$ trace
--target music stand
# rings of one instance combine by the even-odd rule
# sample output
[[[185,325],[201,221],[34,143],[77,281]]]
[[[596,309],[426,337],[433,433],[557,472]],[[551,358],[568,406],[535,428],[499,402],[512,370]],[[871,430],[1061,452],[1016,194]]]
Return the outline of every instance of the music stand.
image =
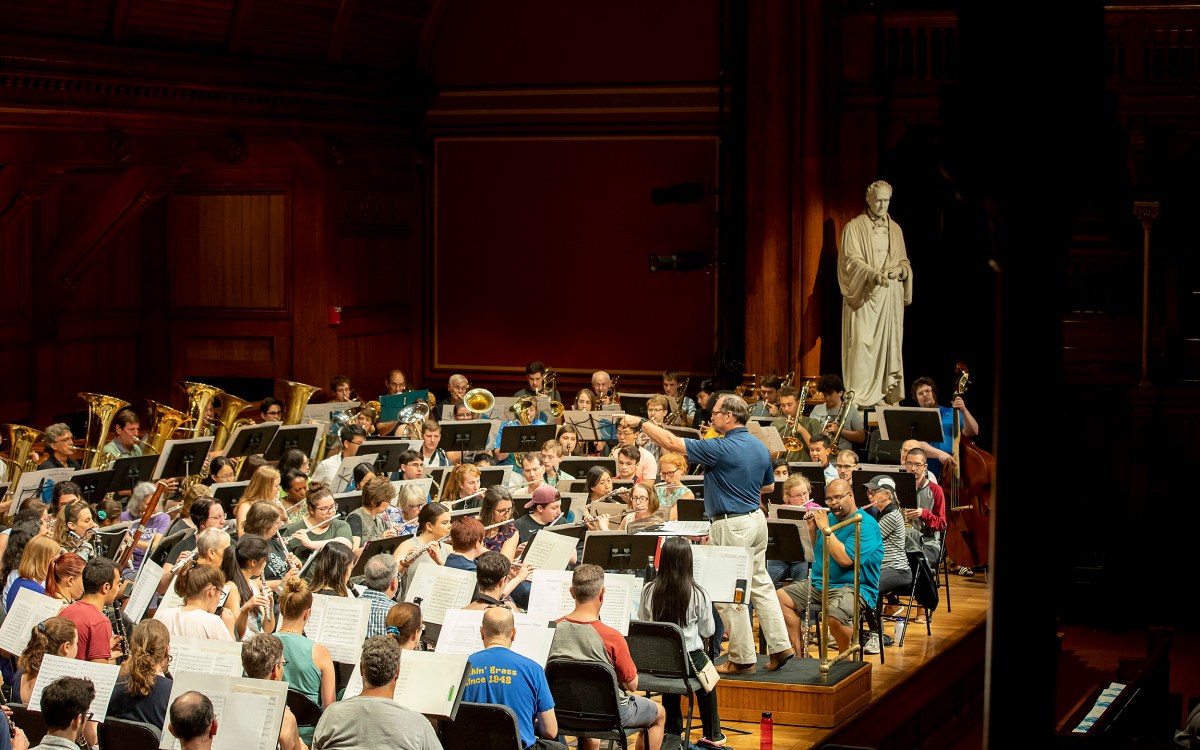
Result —
[[[126,522],[109,527],[96,529],[97,539],[97,551],[99,555],[114,561],[116,553],[129,530],[130,523]]]
[[[501,453],[511,454],[522,453],[539,453],[542,445],[555,438],[556,425],[510,425],[504,428],[499,449]]]
[[[272,438],[263,456],[266,461],[278,461],[287,450],[295,449],[300,450],[310,457],[314,456],[317,443],[323,433],[324,425],[298,424],[280,426]]]
[[[337,512],[347,517],[351,512],[363,506],[363,496],[360,490],[338,493],[333,495],[337,508]]]
[[[199,473],[215,439],[209,436],[179,440],[170,440],[166,441],[163,451],[152,475],[152,479],[183,477],[193,476]]]
[[[648,418],[647,406],[649,401],[656,394],[627,394],[621,393],[619,395],[621,407],[625,414],[644,418]]]
[[[577,541],[581,541],[585,533],[588,531],[585,525],[578,525],[567,524],[545,527],[543,530],[575,538]]]
[[[508,482],[508,478],[513,472],[513,467],[508,465],[503,466],[488,466],[479,468],[480,476],[480,488],[484,489],[495,486],[507,486]]]
[[[868,442],[867,460],[872,463],[879,464],[899,464],[902,450],[903,441],[883,439],[881,432],[877,430],[871,433]]]
[[[601,416],[599,412],[576,410],[570,410],[563,413],[563,422],[564,426],[568,424],[574,426],[579,436],[579,440],[585,442],[612,441],[616,439],[614,422],[611,418],[611,413],[607,416]]]
[[[678,521],[702,521],[707,520],[705,513],[705,506],[703,500],[693,500],[681,499],[676,502],[677,514]]]
[[[365,575],[365,566],[370,558],[379,554],[386,554],[390,555],[405,541],[413,538],[413,534],[404,534],[393,537],[377,539],[368,543],[363,549],[351,572],[351,577]]]
[[[400,456],[408,450],[418,450],[422,442],[420,441],[385,438],[386,439],[369,439],[364,445],[362,450],[376,455],[375,464],[376,469],[374,473],[380,476],[389,476],[393,473],[399,471],[401,465]]]
[[[110,468],[106,469],[87,469],[78,471],[73,474],[70,480],[79,486],[83,497],[89,504],[95,504],[108,493],[116,474],[115,469]],[[0,485],[0,498],[2,498],[7,485]]]
[[[684,475],[679,482],[692,491],[697,499],[703,499],[704,495],[704,479],[703,475]]]
[[[667,425],[662,427],[674,435],[682,439],[700,439],[701,437],[699,430],[695,428],[673,425]]]
[[[810,497],[814,502],[824,505],[826,482],[823,468],[815,462],[789,462],[789,473],[802,473],[810,481]]]
[[[45,487],[63,481],[68,481],[74,471],[67,467],[44,469],[23,472],[13,490],[14,499],[9,511],[9,515],[15,515],[26,500],[33,499],[41,500]]]
[[[783,502],[783,481],[776,481],[771,491],[765,493],[761,493],[760,498],[760,502],[764,502],[768,505],[772,503],[779,504]]]
[[[357,466],[364,464],[375,465],[378,456],[373,453],[364,453],[362,454],[343,458],[335,473],[332,490],[336,494],[344,492],[353,480],[354,472]]]
[[[588,472],[593,466],[600,466],[606,469],[611,476],[616,476],[616,457],[583,457],[569,456],[563,458],[560,464],[560,469],[578,479],[585,479]]]
[[[230,439],[228,449],[225,455],[229,458],[259,454],[268,449],[277,433],[282,427],[281,423],[275,422],[267,422],[260,424],[239,426],[234,431]]]
[[[763,429],[770,427],[777,417],[765,416],[756,416],[750,417],[750,421],[758,423]]]
[[[441,437],[438,447],[444,451],[470,452],[485,450],[488,445],[488,440],[493,422],[489,420],[444,421],[441,425]]]
[[[233,482],[217,484],[212,485],[213,499],[220,503],[228,518],[234,518],[235,514],[235,507],[237,502],[245,492],[249,484],[248,481]]]
[[[901,509],[914,509],[918,508],[916,496],[915,476],[906,470],[890,466],[862,465],[852,472],[852,481],[856,504],[860,508],[868,504],[867,491],[865,484],[876,476],[887,476],[893,479],[896,485],[897,495],[894,499],[898,502]]]
[[[811,545],[805,546],[801,537],[807,533],[807,528],[788,520],[767,520],[767,534],[766,559],[787,562],[793,562],[803,560],[811,562],[813,558]]]
[[[582,563],[598,565],[608,571],[653,569],[653,562],[657,553],[660,537],[653,535],[633,535],[621,533],[591,532],[584,539]]]
[[[942,427],[941,414],[938,408],[908,407],[888,407],[883,409],[883,421],[879,428],[884,439],[897,440],[913,439],[927,443],[940,443],[946,440]]]
[[[180,542],[185,538],[196,533],[195,528],[185,528],[166,536],[162,537],[149,553],[147,558],[161,566],[165,564],[171,550]]]
[[[128,489],[131,493],[138,483],[150,481],[160,457],[152,454],[148,455],[117,458],[111,467],[113,475],[107,490],[114,491]]]

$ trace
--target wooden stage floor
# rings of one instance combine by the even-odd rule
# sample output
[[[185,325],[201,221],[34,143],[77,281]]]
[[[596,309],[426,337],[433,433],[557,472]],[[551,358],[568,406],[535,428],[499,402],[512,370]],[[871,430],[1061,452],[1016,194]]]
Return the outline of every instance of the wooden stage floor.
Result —
[[[974,579],[951,576],[951,612],[945,612],[945,589],[941,590],[943,602],[932,620],[932,636],[927,636],[924,625],[910,624],[904,647],[886,647],[886,664],[880,665],[878,656],[866,656],[871,663],[871,703],[837,726],[828,728],[774,725],[772,750],[808,750],[829,741],[878,747],[880,742],[869,742],[873,733],[886,736],[892,731],[929,736],[939,734],[931,744],[944,746],[971,747],[970,732],[981,732],[971,714],[982,715],[983,648],[988,602],[987,577],[979,573]],[[943,694],[936,709],[938,719],[928,721],[924,731],[920,728],[923,708],[930,702],[938,689],[961,682],[966,688],[953,691],[960,705],[950,708],[960,714],[959,720],[947,720],[947,696]],[[722,720],[725,727],[750,731],[749,735],[727,732],[729,749],[738,750],[760,750],[759,723]],[[888,620],[884,630],[891,636],[893,624]],[[971,688],[978,681],[978,697],[973,697]],[[693,741],[701,736],[696,720]],[[772,710],[765,700],[760,710]]]

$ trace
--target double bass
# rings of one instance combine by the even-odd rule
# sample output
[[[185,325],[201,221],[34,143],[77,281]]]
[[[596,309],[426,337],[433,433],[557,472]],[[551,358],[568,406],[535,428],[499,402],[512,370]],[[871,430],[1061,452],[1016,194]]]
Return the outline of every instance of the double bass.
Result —
[[[955,408],[953,427],[953,446],[954,470],[945,473],[940,482],[946,496],[948,525],[945,547],[946,554],[958,566],[973,568],[988,565],[990,550],[990,516],[994,501],[992,485],[996,462],[992,455],[976,446],[971,438],[963,434],[961,413]],[[970,384],[969,371],[965,363],[959,362],[956,366],[956,382],[954,397],[962,397]]]

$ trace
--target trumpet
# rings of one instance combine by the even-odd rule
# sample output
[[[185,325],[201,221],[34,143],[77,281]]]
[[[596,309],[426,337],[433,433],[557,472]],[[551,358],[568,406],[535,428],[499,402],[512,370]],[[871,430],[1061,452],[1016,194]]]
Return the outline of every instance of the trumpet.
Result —
[[[618,387],[619,379],[620,375],[612,376],[610,388],[606,397],[611,404],[619,404]]]

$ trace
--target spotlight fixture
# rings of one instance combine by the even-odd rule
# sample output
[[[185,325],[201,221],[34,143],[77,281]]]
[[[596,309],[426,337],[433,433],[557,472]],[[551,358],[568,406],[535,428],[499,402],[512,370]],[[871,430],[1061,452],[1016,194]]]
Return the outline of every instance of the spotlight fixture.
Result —
[[[651,200],[654,205],[679,204],[684,205],[702,200],[707,192],[703,184],[690,182],[651,189]]]
[[[681,252],[673,255],[649,255],[649,270],[653,273],[661,271],[689,272],[707,270],[711,262],[707,255],[697,252]]]

